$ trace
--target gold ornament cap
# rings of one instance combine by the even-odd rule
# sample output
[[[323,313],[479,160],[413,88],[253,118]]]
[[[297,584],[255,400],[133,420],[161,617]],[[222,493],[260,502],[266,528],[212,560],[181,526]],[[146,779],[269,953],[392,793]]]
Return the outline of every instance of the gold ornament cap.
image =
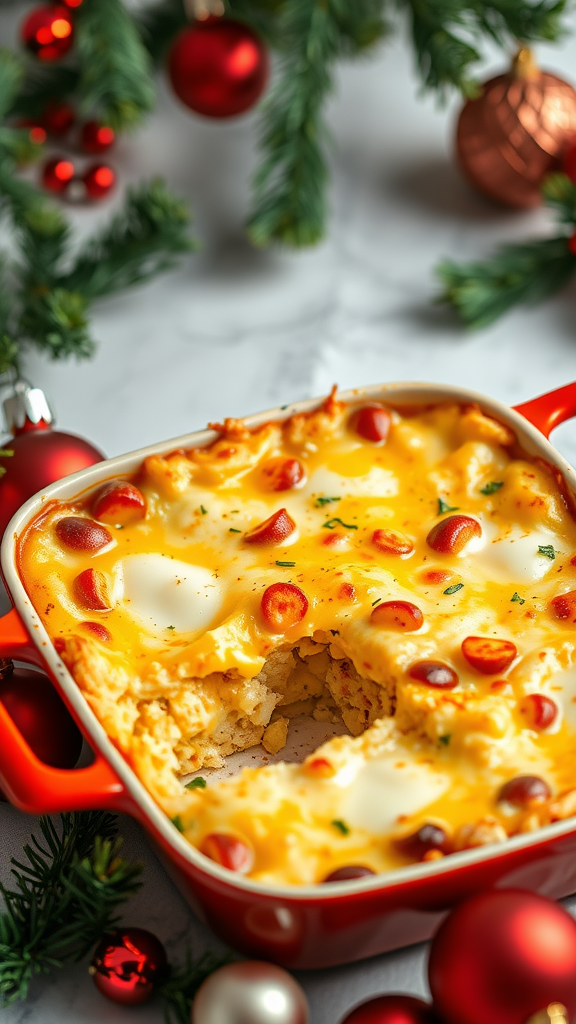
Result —
[[[531,1016],[526,1022],[526,1024],[569,1024],[568,1020],[567,1009],[560,1003],[551,1003],[544,1009]]]
[[[536,62],[533,52],[527,47],[521,47],[514,58],[512,64],[512,71],[515,77],[525,81],[538,79],[541,75],[541,71]]]

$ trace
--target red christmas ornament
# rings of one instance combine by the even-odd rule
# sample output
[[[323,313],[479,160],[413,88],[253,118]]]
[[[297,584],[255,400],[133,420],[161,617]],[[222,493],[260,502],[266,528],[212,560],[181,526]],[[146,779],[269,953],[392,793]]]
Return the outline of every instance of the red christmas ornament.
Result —
[[[1,442],[0,449],[13,452],[11,456],[0,455],[0,491],[0,538],[12,516],[25,501],[40,489],[61,478],[101,461],[104,457],[96,448],[80,437],[52,429],[52,414],[42,391],[20,381],[15,388],[15,393],[4,402],[4,409],[8,426],[14,436]]]
[[[80,135],[80,144],[83,151],[88,153],[95,154],[106,151],[114,144],[115,138],[115,133],[113,129],[96,121],[92,120],[85,123],[82,127]]]
[[[78,760],[82,745],[82,736],[72,717],[50,681],[43,673],[27,668],[14,668],[11,661],[0,659],[0,700],[32,749],[39,759],[52,767],[72,769]]]
[[[66,6],[55,6],[51,4],[44,4],[31,11],[24,21],[21,27],[21,38],[27,49],[43,61],[54,61],[60,59],[71,47],[73,40],[73,27],[69,10]]]
[[[49,134],[60,136],[68,132],[75,120],[75,113],[73,108],[68,102],[61,100],[52,100],[45,106],[41,119],[42,126]]]
[[[412,996],[399,994],[391,994],[372,999],[358,1006],[343,1020],[341,1024],[440,1024],[430,1004]]]
[[[264,44],[254,31],[245,24],[226,18],[210,17],[184,28],[176,38],[169,57],[169,73],[174,91],[183,103],[196,112],[212,118],[225,118],[240,114],[251,108],[261,96],[269,77],[269,58]]]
[[[95,984],[101,993],[114,1002],[125,1005],[137,1005],[145,1002],[152,997],[155,985],[165,977],[167,970],[167,959],[165,950],[161,942],[149,931],[139,928],[122,928],[104,935],[96,949],[89,970]]]
[[[62,193],[66,192],[74,177],[75,170],[74,165],[70,160],[60,157],[55,157],[46,161],[41,170],[41,180],[43,187],[53,192]]]
[[[576,183],[576,140],[573,140],[564,150],[562,162],[562,171],[570,178],[573,183]]]
[[[568,247],[571,253],[576,256],[576,230],[568,240]]]
[[[552,1004],[564,1004],[567,1020],[572,1020],[576,1012],[576,922],[561,906],[539,895],[513,889],[489,891],[473,897],[456,908],[440,928],[432,943],[428,971],[434,1005],[445,1024],[526,1024],[532,1016],[546,1010]]]
[[[115,184],[116,177],[114,172],[108,165],[102,164],[93,164],[85,173],[82,178],[88,198],[99,199],[104,197],[111,191]]]

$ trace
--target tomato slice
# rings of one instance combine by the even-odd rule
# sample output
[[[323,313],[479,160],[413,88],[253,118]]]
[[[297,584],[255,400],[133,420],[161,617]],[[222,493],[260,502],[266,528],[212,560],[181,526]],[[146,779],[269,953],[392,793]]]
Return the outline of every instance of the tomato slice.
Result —
[[[59,519],[54,528],[59,541],[66,547],[74,551],[79,551],[93,553],[101,549],[112,542],[112,536],[107,529],[89,518],[72,516]]]
[[[254,854],[252,850],[244,841],[237,837],[226,833],[211,833],[204,838],[200,846],[200,851],[209,858],[224,867],[240,874],[248,874],[252,868],[254,863]]]
[[[471,539],[482,535],[482,530],[478,520],[465,515],[454,515],[446,518],[434,526],[427,536],[427,543],[435,551],[446,554],[459,554]]]
[[[391,425],[391,413],[382,403],[370,403],[353,412],[351,419],[351,425],[358,435],[367,440],[378,443],[386,441]]]
[[[298,623],[305,617],[308,609],[308,600],[302,590],[294,584],[280,582],[271,585],[264,592],[261,602],[262,613],[268,627],[275,633],[281,633],[285,632]]]
[[[146,501],[141,491],[134,485],[125,481],[109,481],[97,490],[92,500],[91,510],[95,518],[108,524],[126,525],[146,516]]]
[[[262,475],[265,486],[270,490],[279,492],[289,490],[295,487],[304,479],[305,473],[304,467],[298,459],[279,456],[269,460],[265,463],[262,469]]]
[[[420,609],[415,605],[407,601],[393,600],[379,604],[372,610],[370,621],[374,624],[389,629],[399,631],[414,631],[420,628],[424,621],[424,617]]]
[[[92,568],[88,568],[78,575],[73,582],[73,589],[76,600],[86,609],[97,611],[110,611],[111,607],[106,578],[103,573]]]
[[[272,514],[268,519],[267,519],[244,534],[244,541],[249,544],[270,545],[277,545],[281,543],[289,536],[293,533],[296,528],[296,524],[287,511],[285,507]]]
[[[512,641],[473,636],[465,638],[462,644],[462,653],[470,665],[479,672],[486,675],[498,675],[506,671],[517,656],[517,647]]]

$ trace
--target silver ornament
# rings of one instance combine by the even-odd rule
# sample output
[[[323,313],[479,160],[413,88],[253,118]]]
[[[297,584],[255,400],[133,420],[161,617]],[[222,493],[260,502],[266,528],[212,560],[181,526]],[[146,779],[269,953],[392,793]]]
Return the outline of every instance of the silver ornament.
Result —
[[[197,993],[192,1006],[191,1018],[192,1024],[309,1024],[310,1018],[308,1004],[303,990],[291,975],[280,967],[262,961],[246,961],[227,965],[217,970],[204,981]]]

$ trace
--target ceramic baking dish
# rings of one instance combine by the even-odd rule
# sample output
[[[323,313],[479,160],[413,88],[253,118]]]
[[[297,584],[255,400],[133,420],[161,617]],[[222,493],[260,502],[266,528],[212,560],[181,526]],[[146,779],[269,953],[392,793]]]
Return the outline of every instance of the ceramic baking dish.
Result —
[[[96,755],[91,766],[69,771],[50,768],[36,758],[0,702],[0,786],[14,805],[31,814],[97,808],[126,812],[142,823],[174,882],[199,916],[227,943],[248,955],[268,959],[292,968],[319,968],[356,960],[429,938],[450,906],[472,892],[488,886],[518,886],[558,898],[576,891],[576,818],[571,818],[513,838],[502,844],[464,851],[435,862],[422,863],[377,876],[328,886],[268,887],[235,874],[206,859],[177,832],[107,736],[53,646],[28,597],[19,574],[16,555],[18,535],[49,499],[71,500],[108,479],[136,471],[146,456],[210,443],[217,435],[205,430],[97,464],[55,484],[29,500],[13,518],[5,534],[1,550],[2,573],[15,608],[0,620],[0,657],[11,657],[40,667],[48,673]],[[378,400],[399,406],[443,402],[478,403],[483,411],[513,428],[527,453],[544,459],[562,474],[569,494],[576,493],[576,473],[547,440],[552,428],[576,414],[576,382],[512,409],[483,395],[454,387],[407,383],[365,387],[338,396],[345,401]],[[250,427],[315,408],[320,402],[311,400],[247,418]]]

